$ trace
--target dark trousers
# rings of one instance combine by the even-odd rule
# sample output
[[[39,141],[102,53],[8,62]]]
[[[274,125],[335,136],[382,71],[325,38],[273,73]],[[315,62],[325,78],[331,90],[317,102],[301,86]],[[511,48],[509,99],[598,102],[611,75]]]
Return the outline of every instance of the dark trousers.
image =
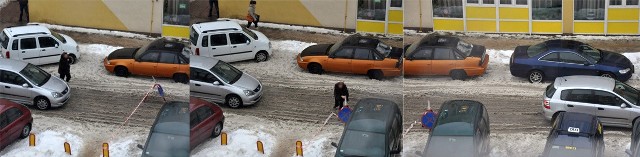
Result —
[[[340,107],[337,109],[341,109],[344,105],[344,99],[340,97],[336,97],[335,100],[335,104],[333,108]]]
[[[71,77],[70,72],[61,72],[60,74],[60,78],[66,81],[67,82],[69,82]]]
[[[247,28],[251,27],[251,24],[253,23],[257,29],[258,25],[258,24],[260,17],[259,15],[256,15],[256,19],[253,20],[253,22],[249,22],[248,21]]]
[[[216,15],[216,16],[218,19],[220,15],[219,14],[219,9],[218,0],[210,0],[209,3],[210,8],[209,11],[208,17],[212,17],[213,8],[215,7]]]
[[[28,5],[26,4],[20,4],[20,15],[19,19],[20,23],[22,21],[23,13],[26,14],[26,19],[28,23],[29,21],[29,12]]]

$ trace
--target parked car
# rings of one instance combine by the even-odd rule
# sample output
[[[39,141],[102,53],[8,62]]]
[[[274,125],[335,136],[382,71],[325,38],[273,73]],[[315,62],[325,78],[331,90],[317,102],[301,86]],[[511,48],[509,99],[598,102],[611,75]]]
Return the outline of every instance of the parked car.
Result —
[[[304,49],[296,58],[299,67],[314,74],[321,74],[326,71],[329,72],[364,74],[368,75],[372,79],[381,79],[386,76],[398,76],[401,74],[402,52],[401,48],[394,48],[375,38],[358,35],[352,35],[334,44],[323,44],[313,45]]]
[[[189,79],[189,59],[190,55],[184,44],[176,40],[164,39],[158,39],[140,48],[124,48],[113,51],[104,59],[103,63],[106,70],[118,76],[126,77],[132,74],[138,75],[171,78],[176,82],[187,83]]]
[[[490,144],[490,132],[488,112],[482,103],[471,100],[451,100],[443,103],[439,110],[437,118],[429,136],[428,142],[423,153],[423,157],[481,157],[488,156],[491,151]]]
[[[640,157],[640,134],[640,121],[634,121],[634,124],[632,130],[631,140],[630,147],[624,151],[630,156],[628,157]]]
[[[144,146],[138,144],[138,148],[143,149],[141,157],[188,157],[190,153],[190,142],[189,120],[190,116],[189,109],[189,105],[187,102],[183,102],[171,101],[173,102],[168,102],[163,105],[158,113],[154,123],[151,129]]]
[[[4,149],[7,146],[18,140],[18,139],[25,138],[29,135],[32,128],[33,120],[30,110],[24,106],[10,101],[5,99],[0,99],[0,150]]]
[[[634,72],[634,67],[628,58],[620,54],[595,48],[585,43],[569,40],[550,40],[530,46],[517,46],[511,57],[510,64],[510,71],[513,76],[526,78],[533,83],[538,83],[548,79],[553,79],[557,77],[576,75],[588,75],[610,77],[624,82],[628,80]]]
[[[590,114],[571,112],[564,112],[559,114],[553,123],[552,128],[547,138],[544,151],[542,157],[603,157],[605,146],[603,138],[603,129],[602,125],[597,117]]]
[[[52,75],[32,64],[20,61],[0,58],[0,98],[7,99],[20,104],[31,105],[35,105],[36,108],[43,110],[53,107],[62,107],[70,98],[70,89],[67,83],[58,77]]]
[[[212,57],[227,62],[233,62],[247,60],[254,60],[257,62],[262,62],[268,60],[272,52],[270,40],[263,34],[257,31],[248,29],[232,21],[216,21],[214,22],[199,23],[191,25],[190,36],[190,46],[194,55],[199,56]]]
[[[424,37],[420,40],[413,43],[405,48],[404,73],[406,75],[448,75],[455,80],[463,80],[470,76],[473,77],[483,75],[487,68],[489,60],[489,55],[487,55],[485,47],[481,45],[470,44],[456,37],[443,35],[432,34]]]
[[[71,63],[75,63],[80,57],[78,45],[71,37],[51,31],[47,27],[36,25],[29,25],[25,26],[7,27],[0,34],[0,57],[10,59],[22,61],[36,65],[40,65],[58,63],[63,52],[69,53],[71,59]]]
[[[217,137],[222,133],[224,122],[225,117],[221,108],[217,105],[197,98],[191,97],[189,105],[190,113],[190,145],[192,149],[209,139]]]
[[[560,112],[577,112],[595,115],[599,118],[603,125],[607,126],[624,127],[631,128],[634,121],[640,117],[640,107],[638,103],[640,99],[640,93],[634,88],[624,83],[614,79],[596,76],[567,76],[556,78],[555,82],[547,87],[543,97],[542,108],[544,115],[547,120],[553,120]]]
[[[190,67],[191,76],[190,85],[190,95],[194,97],[200,98],[211,102],[222,103],[232,108],[238,108],[247,105],[252,105],[258,102],[262,98],[263,90],[261,83],[252,76],[237,69],[231,65],[223,61],[213,58],[194,56],[192,56]]]
[[[337,150],[335,156],[338,157],[362,156],[373,157],[383,157],[398,156],[402,149],[402,115],[401,111],[396,103],[389,100],[374,98],[366,98],[360,100],[354,107],[349,119],[344,130],[339,144],[331,143]]]

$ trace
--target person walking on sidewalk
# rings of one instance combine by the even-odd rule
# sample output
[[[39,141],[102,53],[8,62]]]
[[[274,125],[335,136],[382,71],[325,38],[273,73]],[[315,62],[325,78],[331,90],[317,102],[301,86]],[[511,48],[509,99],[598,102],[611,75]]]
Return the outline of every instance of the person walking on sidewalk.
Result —
[[[258,23],[260,19],[260,16],[255,12],[256,6],[256,2],[255,0],[251,0],[249,5],[247,18],[248,24],[247,23],[247,28],[250,28],[252,23],[255,24],[256,29],[258,27]]]
[[[62,53],[58,64],[59,65],[58,72],[60,74],[60,78],[66,81],[67,82],[69,82],[71,77],[70,73],[70,69],[71,59],[68,53],[64,52],[66,53]]]
[[[218,0],[209,0],[209,4],[210,8],[209,10],[208,17],[210,17],[211,19],[212,15],[213,9],[215,6],[216,15],[216,19],[220,17],[219,11]]]
[[[28,4],[28,0],[16,0],[19,2],[20,12],[19,22],[22,22],[23,12],[26,16],[26,22],[29,22],[29,13]]]
[[[340,109],[345,105],[344,103],[345,101],[349,101],[349,94],[348,89],[345,83],[341,81],[334,85],[334,94],[335,104],[333,108],[336,109]]]

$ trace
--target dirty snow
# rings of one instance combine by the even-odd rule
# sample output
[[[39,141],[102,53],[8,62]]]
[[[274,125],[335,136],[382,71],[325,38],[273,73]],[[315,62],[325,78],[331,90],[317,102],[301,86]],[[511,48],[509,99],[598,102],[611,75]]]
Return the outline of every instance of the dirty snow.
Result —
[[[295,31],[311,32],[316,33],[326,34],[347,35],[349,34],[344,33],[341,31],[331,29],[314,27],[308,26],[303,26],[284,24],[280,24],[264,22],[260,22],[260,27],[261,27],[286,30]],[[237,19],[233,19],[221,18],[217,20],[227,20],[236,22],[241,24],[244,23],[246,24],[246,20]]]
[[[120,37],[132,38],[143,39],[151,39],[151,37],[147,35],[140,34],[128,32],[118,31],[109,30],[105,30],[89,28],[66,26],[50,24],[42,23],[28,23],[31,24],[35,24],[40,25],[46,27],[50,29],[68,31],[78,32],[91,34],[106,35]]]
[[[509,34],[491,33],[469,32],[457,32],[441,31],[440,31],[434,33],[450,33],[456,36],[473,37],[491,38],[514,39],[548,39],[546,40],[555,39],[560,39],[583,40],[640,40],[640,36],[616,35],[605,36],[587,35],[573,35],[569,36],[561,35],[550,35],[528,34]],[[426,33],[418,32],[415,30],[409,30],[405,29],[404,32],[405,35],[418,36],[424,36],[435,32],[430,32]]]
[[[273,149],[271,148],[277,144],[276,139],[271,135],[267,133],[259,131],[254,131],[243,129],[238,129],[228,133],[228,145],[220,145],[220,139],[216,140],[211,140],[202,144],[207,146],[206,148],[194,155],[195,156],[247,156],[258,157],[265,156],[269,156]],[[262,141],[264,149],[264,155],[257,151],[257,141]]]
[[[0,0],[0,10],[8,4],[10,0]]]

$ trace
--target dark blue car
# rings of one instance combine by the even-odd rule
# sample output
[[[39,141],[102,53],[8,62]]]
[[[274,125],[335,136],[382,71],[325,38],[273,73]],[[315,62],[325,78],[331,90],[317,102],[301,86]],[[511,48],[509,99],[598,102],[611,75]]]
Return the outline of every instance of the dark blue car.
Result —
[[[558,77],[574,75],[593,75],[597,76],[610,77],[624,82],[628,80],[634,72],[634,68],[630,60],[621,54],[602,50],[594,48],[588,44],[577,41],[569,40],[551,40],[530,46],[517,46],[511,57],[510,64],[510,71],[513,76],[526,78],[533,83],[538,83],[544,80],[552,80]]]

